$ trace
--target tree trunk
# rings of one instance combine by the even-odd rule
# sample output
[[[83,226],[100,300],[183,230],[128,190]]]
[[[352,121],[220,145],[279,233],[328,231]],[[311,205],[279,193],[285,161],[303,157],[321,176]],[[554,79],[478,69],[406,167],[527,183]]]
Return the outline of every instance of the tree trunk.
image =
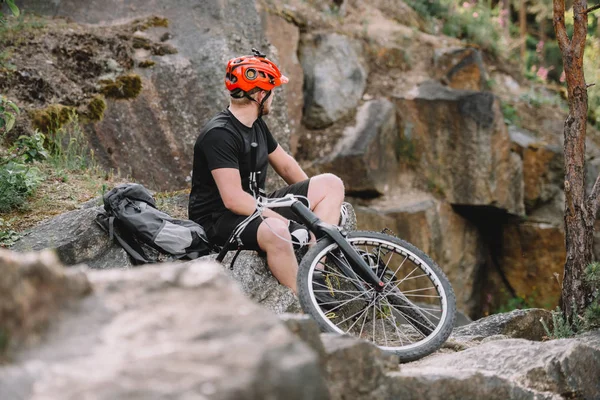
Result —
[[[568,93],[569,113],[564,126],[565,185],[565,232],[567,256],[565,266],[561,299],[561,307],[568,320],[572,322],[575,313],[582,313],[592,300],[591,289],[583,279],[586,266],[592,261],[594,224],[598,206],[597,198],[600,191],[600,179],[596,181],[590,197],[586,199],[585,186],[585,158],[588,97],[583,68],[583,57],[587,32],[587,0],[574,0],[574,33],[571,41],[566,34],[564,17],[564,0],[554,0],[554,15],[553,22],[562,54]]]
[[[519,11],[519,16],[520,38],[520,52],[521,60],[524,66],[525,61],[526,49],[527,22],[526,17],[526,0],[521,0],[521,3]]]
[[[511,19],[510,14],[510,0],[502,0],[502,10],[504,13],[502,17],[503,21],[503,31],[504,35],[508,40],[510,37],[510,23]]]

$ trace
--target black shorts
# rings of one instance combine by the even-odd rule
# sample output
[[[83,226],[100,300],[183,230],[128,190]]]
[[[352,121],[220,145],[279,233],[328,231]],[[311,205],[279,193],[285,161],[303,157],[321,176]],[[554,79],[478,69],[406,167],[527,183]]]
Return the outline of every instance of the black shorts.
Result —
[[[206,230],[210,242],[221,246],[223,246],[235,228],[248,217],[246,216],[241,216],[230,211],[226,211],[211,224]],[[257,232],[260,225],[263,222],[261,218],[256,218],[248,224],[240,236],[244,249],[251,250],[261,250],[257,241]],[[269,194],[267,198],[279,198],[289,194],[307,196],[310,180],[308,179],[277,190]],[[288,207],[282,207],[280,208],[274,208],[273,210],[290,220],[299,222],[295,213]]]

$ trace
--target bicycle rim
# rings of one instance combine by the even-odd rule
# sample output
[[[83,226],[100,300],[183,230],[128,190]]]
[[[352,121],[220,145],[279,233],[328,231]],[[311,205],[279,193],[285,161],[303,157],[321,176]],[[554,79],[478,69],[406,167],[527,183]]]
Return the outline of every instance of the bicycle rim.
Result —
[[[298,289],[309,296],[301,296],[301,302],[311,301],[310,307],[303,306],[325,330],[355,336],[372,342],[382,349],[404,356],[403,360],[415,359],[436,350],[450,334],[454,320],[455,306],[454,294],[443,272],[425,255],[413,246],[396,238],[381,234],[368,232],[357,232],[346,238],[387,285],[381,295],[358,276],[348,278],[339,266],[347,262],[334,243],[316,248],[317,254],[312,253],[308,265],[303,261],[303,267],[308,269],[305,287]]]

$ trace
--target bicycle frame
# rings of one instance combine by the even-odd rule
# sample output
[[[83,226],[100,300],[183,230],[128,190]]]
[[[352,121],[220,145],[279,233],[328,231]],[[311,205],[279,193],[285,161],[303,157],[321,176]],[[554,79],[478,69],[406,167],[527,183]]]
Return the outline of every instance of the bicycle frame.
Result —
[[[363,280],[372,285],[376,292],[381,292],[384,288],[385,284],[346,240],[345,235],[339,227],[322,221],[306,206],[299,200],[292,195],[288,195],[268,206],[268,208],[287,207],[289,206],[303,224],[318,238],[327,237],[337,244],[342,253],[346,258],[351,266],[352,270],[347,270],[346,266],[340,266],[349,277],[360,276]],[[237,228],[235,229],[215,260],[221,262],[228,251],[235,247]]]

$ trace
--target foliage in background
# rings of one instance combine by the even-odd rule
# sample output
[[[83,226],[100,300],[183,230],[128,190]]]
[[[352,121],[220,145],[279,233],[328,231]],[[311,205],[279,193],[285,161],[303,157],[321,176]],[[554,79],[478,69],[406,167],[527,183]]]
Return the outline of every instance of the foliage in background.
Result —
[[[89,150],[89,144],[80,124],[77,113],[74,111],[69,114],[67,122],[58,128],[48,132],[46,147],[49,152],[49,156],[48,161],[58,169],[64,169],[69,171],[76,170],[83,170],[96,167],[93,151]]]
[[[13,245],[21,236],[21,235],[12,228],[12,220],[6,220],[0,217],[0,247],[9,247]]]
[[[549,339],[556,339],[572,337],[576,334],[594,329],[600,328],[600,262],[593,262],[586,267],[584,280],[592,286],[594,299],[590,305],[581,313],[576,310],[573,311],[573,323],[571,324],[566,320],[562,312],[559,308],[552,312],[552,326],[548,327],[541,318],[541,322]]]
[[[0,95],[0,134],[4,134],[9,132],[13,127],[16,121],[17,116],[19,115],[20,111],[16,104],[8,99],[4,96]]]
[[[4,24],[6,21],[2,12],[1,9],[2,4],[6,3],[14,16],[17,17],[20,15],[20,11],[18,7],[15,4],[15,0],[0,0],[0,23]]]
[[[26,165],[20,162],[10,161],[0,167],[0,213],[5,213],[15,209],[22,209],[25,205],[27,198],[31,195],[42,180],[42,175],[37,167]]]

